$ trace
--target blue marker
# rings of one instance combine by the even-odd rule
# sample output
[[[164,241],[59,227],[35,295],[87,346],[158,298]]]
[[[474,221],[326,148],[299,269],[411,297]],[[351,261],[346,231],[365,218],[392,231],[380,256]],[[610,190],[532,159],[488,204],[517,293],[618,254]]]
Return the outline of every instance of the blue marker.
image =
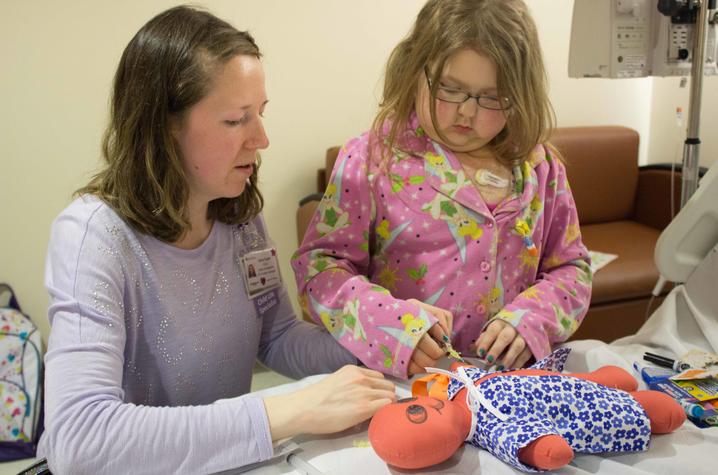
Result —
[[[689,417],[698,418],[698,419],[702,417],[705,411],[701,405],[689,402],[681,399],[677,399],[677,401],[683,408],[685,412]]]
[[[665,380],[676,374],[672,369],[645,365],[639,362],[634,362],[633,366],[640,374],[645,383],[649,385],[661,381]]]

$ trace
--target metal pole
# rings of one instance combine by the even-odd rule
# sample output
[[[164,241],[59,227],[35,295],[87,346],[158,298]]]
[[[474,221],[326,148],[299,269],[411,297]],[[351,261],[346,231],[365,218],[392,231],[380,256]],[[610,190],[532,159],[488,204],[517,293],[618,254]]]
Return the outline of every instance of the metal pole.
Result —
[[[692,79],[690,93],[687,137],[684,143],[684,149],[682,165],[682,179],[681,206],[682,208],[696,190],[698,185],[700,147],[699,130],[703,76],[705,56],[707,22],[708,18],[708,0],[699,0],[695,2],[700,4],[700,9],[693,38],[693,50],[691,75]]]

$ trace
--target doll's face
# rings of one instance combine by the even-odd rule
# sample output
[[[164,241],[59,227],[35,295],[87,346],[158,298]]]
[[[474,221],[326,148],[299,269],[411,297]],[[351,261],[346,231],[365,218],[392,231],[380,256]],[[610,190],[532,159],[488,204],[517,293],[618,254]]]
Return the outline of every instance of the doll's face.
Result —
[[[399,400],[395,403],[385,406],[374,415],[369,428],[369,435],[372,445],[379,456],[389,464],[403,468],[417,468],[430,466],[444,461],[451,457],[462,444],[469,431],[470,419],[468,412],[462,410],[459,404],[452,401],[444,401],[429,397],[421,396]]]
[[[443,401],[431,398],[423,404],[416,404],[418,398],[407,398],[397,401],[400,403],[405,405],[405,416],[411,423],[418,424],[422,424],[428,421],[431,410],[435,411],[440,416],[442,412],[440,411],[446,407]]]

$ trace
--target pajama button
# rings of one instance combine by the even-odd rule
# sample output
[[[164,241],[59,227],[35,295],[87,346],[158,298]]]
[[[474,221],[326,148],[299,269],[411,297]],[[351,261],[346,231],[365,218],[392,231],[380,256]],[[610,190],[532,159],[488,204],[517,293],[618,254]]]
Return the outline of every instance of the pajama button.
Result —
[[[486,224],[488,228],[492,228],[493,226],[493,222],[489,221],[490,222],[486,222],[488,223]]]
[[[480,270],[483,272],[489,272],[491,269],[491,264],[488,262],[486,261],[482,261],[480,265]]]

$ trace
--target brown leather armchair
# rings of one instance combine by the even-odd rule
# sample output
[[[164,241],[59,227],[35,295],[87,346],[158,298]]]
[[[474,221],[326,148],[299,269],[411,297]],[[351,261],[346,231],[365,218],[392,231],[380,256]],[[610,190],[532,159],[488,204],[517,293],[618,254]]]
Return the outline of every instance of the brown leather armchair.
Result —
[[[653,255],[656,242],[661,232],[671,220],[671,169],[666,165],[638,166],[639,135],[633,129],[617,126],[557,128],[551,141],[564,157],[569,180],[578,211],[583,239],[589,250],[617,254],[618,258],[595,273],[590,310],[572,339],[597,339],[609,342],[617,338],[635,333],[644,322],[653,289],[659,277]],[[325,167],[317,172],[317,193],[303,199],[297,211],[297,236],[300,243],[325,188],[329,170],[333,168],[340,147],[331,147],[326,152]],[[680,193],[680,166],[674,175],[674,212],[679,211]],[[663,298],[658,296],[650,306],[654,310]]]

